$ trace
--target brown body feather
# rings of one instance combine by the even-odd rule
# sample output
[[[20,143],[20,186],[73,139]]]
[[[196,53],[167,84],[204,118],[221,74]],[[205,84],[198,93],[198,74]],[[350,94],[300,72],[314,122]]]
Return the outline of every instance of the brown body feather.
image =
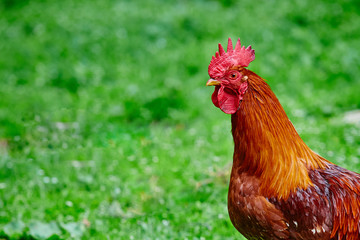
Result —
[[[261,77],[246,69],[240,68],[241,75],[247,76],[248,89],[244,95],[237,112],[232,115],[232,132],[235,144],[234,157],[228,196],[228,206],[230,217],[235,227],[248,239],[344,239],[351,240],[360,239],[360,175],[337,166],[328,161],[315,153],[302,141],[273,92]]]

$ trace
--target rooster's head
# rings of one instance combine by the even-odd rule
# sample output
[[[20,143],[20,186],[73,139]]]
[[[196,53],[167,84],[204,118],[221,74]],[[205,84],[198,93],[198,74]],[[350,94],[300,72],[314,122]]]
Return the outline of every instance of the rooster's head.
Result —
[[[219,46],[219,51],[213,56],[209,66],[208,71],[210,78],[206,84],[208,86],[215,86],[215,90],[212,96],[212,100],[215,106],[220,108],[224,112],[231,115],[237,111],[244,94],[246,92],[248,85],[247,76],[243,73],[244,67],[248,66],[250,62],[255,59],[254,49],[253,51],[250,46],[246,48],[243,46],[241,47],[240,39],[238,39],[234,50],[230,37],[228,40],[227,53],[220,43]]]

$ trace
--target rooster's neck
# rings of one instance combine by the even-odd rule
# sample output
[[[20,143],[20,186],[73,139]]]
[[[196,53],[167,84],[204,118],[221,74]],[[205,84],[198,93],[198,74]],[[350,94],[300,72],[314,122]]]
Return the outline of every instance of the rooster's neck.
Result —
[[[232,115],[232,131],[235,144],[233,171],[231,175],[245,173],[258,177],[261,185],[260,190],[262,194],[268,197],[276,196],[285,199],[298,188],[305,189],[312,184],[307,170],[326,167],[327,161],[316,154],[303,142],[293,126],[275,95],[263,79],[247,69],[246,73],[248,77],[248,89],[244,96],[239,109],[236,113]]]

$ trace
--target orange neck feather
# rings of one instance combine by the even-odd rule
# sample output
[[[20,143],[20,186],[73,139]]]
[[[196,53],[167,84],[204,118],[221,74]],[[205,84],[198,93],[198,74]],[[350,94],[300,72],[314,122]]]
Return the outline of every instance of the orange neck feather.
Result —
[[[232,132],[235,144],[233,171],[238,173],[245,172],[250,175],[253,175],[259,178],[260,186],[260,191],[264,196],[269,197],[275,196],[279,198],[287,199],[290,193],[298,189],[305,189],[312,184],[308,174],[309,169],[325,168],[329,162],[312,151],[302,140],[293,126],[275,95],[263,79],[251,71],[244,69],[242,73],[248,77],[248,89],[244,96],[239,109],[236,113],[232,115]]]

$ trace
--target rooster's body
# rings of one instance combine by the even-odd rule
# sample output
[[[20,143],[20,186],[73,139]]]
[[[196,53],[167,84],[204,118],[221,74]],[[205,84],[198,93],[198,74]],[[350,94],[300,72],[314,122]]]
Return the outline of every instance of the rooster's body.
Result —
[[[342,239],[353,240],[360,239],[360,175],[335,165],[313,152],[302,140],[291,123],[275,95],[263,79],[251,71],[244,68],[254,59],[254,51],[249,48],[240,47],[240,40],[233,51],[230,38],[227,54],[219,44],[219,51],[210,63],[209,70],[210,79],[207,84],[216,86],[212,99],[214,104],[226,113],[232,114],[232,132],[235,144],[233,164],[228,195],[228,207],[230,218],[236,229],[249,239]]]

